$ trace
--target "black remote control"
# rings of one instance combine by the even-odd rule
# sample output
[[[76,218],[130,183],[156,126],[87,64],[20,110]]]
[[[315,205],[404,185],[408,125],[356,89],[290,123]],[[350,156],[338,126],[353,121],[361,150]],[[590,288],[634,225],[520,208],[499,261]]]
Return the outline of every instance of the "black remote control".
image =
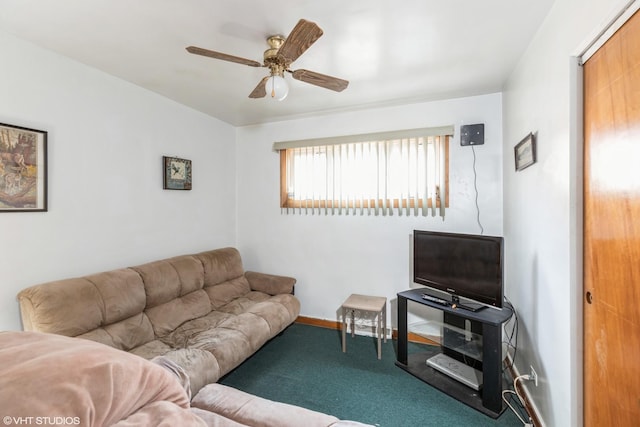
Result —
[[[422,297],[424,299],[438,304],[445,305],[449,305],[449,302],[441,298],[435,297],[427,294],[423,294]]]

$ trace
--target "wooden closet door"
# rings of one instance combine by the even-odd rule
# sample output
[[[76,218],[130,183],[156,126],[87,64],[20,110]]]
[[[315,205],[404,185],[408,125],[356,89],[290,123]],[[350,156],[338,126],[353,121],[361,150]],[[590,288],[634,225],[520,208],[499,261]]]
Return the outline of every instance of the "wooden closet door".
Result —
[[[585,136],[584,187],[584,426],[640,426],[640,13],[636,13],[614,36],[587,61],[584,67],[584,132]]]

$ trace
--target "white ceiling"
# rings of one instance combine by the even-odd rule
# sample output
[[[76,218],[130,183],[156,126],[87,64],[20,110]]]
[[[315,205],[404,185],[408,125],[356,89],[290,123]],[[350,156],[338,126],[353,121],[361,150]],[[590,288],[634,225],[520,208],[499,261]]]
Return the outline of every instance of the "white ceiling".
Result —
[[[41,46],[160,94],[236,126],[261,123],[329,112],[468,96],[499,91],[555,0],[269,0],[0,0],[0,29]],[[281,103],[268,98],[249,100],[248,95],[269,70],[188,54],[184,47],[193,45],[262,62],[267,36],[275,34],[287,35],[301,17],[316,22],[325,34],[292,64],[291,69],[302,68],[350,80],[349,88],[339,93],[297,81],[286,75],[290,88],[289,96]]]

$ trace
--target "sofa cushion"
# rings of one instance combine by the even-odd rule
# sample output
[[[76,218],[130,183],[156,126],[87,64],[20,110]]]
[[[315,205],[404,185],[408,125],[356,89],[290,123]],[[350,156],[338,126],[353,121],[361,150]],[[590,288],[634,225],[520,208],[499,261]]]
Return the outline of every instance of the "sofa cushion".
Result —
[[[296,406],[269,400],[243,392],[234,388],[218,384],[210,384],[203,388],[192,400],[192,407],[216,413],[244,425],[256,427],[298,427],[302,425],[306,427],[327,427],[339,421],[336,417]]]
[[[36,332],[0,332],[0,413],[6,417],[62,416],[79,421],[72,424],[91,425],[112,425],[134,415],[142,410],[145,415],[141,419],[160,419],[160,412],[180,420],[175,426],[205,425],[188,410],[189,400],[185,391],[168,371],[140,357],[97,343],[80,339]]]
[[[189,255],[184,255],[163,260],[156,261],[141,265],[132,267],[131,268],[139,273],[142,278],[146,294],[146,308],[150,308],[158,306],[168,302],[178,297],[186,295],[192,292],[203,288],[204,280],[204,272],[202,264],[199,259]]]
[[[141,345],[128,351],[132,353],[146,359],[151,359],[157,356],[160,356],[165,354],[172,350],[172,348],[163,342],[157,339]]]
[[[277,303],[283,306],[288,312],[290,317],[294,319],[299,315],[300,311],[300,301],[294,296],[290,294],[283,294],[279,295],[276,295],[270,298],[270,301]]]
[[[207,384],[215,382],[223,375],[217,360],[211,352],[202,349],[192,348],[172,348],[168,345],[158,340],[154,340],[142,346],[130,350],[130,353],[137,355],[145,359],[151,360],[160,359],[169,359],[182,368],[189,378],[191,396],[194,396],[201,388]]]
[[[256,351],[273,336],[270,326],[265,319],[252,313],[248,312],[231,317],[223,322],[218,327],[220,328],[229,329],[241,332],[249,344],[252,353]]]
[[[80,336],[124,350],[128,350],[154,339],[153,329],[149,320],[142,312],[145,306],[146,296],[141,277],[136,271],[129,269],[119,269],[78,278],[50,282],[28,288],[20,292],[18,296],[21,306],[21,313],[25,329],[70,336]]]
[[[298,299],[290,295],[279,295],[271,297],[268,300],[257,303],[247,310],[248,313],[252,313],[264,319],[269,324],[271,335],[276,335],[286,328],[298,315],[300,310],[300,304]]]
[[[210,301],[206,293],[202,290],[204,282],[204,272],[203,265],[197,257],[185,255],[131,267],[142,277],[146,294],[146,305],[145,312],[149,318],[156,336],[163,337],[185,322],[205,315],[211,311]]]
[[[248,427],[244,424],[240,424],[230,419],[217,414],[213,412],[208,411],[197,408],[190,408],[190,411],[201,419],[206,423],[207,427]]]
[[[253,353],[250,339],[241,331],[218,327],[216,328],[204,331],[193,338],[189,343],[189,347],[204,350],[211,352],[216,359],[220,369],[220,374],[224,375],[239,365]]]
[[[244,274],[240,252],[234,248],[223,248],[202,252],[195,255],[201,262],[204,268],[204,286],[210,286],[216,285],[241,276]]]
[[[103,327],[95,329],[83,334],[77,335],[78,338],[88,339],[123,350],[128,351],[154,340],[154,335],[151,323],[144,313],[139,313],[129,318]]]
[[[162,341],[168,345],[175,348],[186,348],[193,339],[193,337],[204,331],[216,328],[222,322],[233,315],[219,311],[213,311],[205,316],[186,322],[178,327],[170,334],[162,338]]]
[[[192,427],[210,427],[209,424],[190,409],[184,410],[169,402],[163,401],[159,401],[147,405],[125,419],[119,421],[111,426],[114,427],[139,427],[143,426],[166,427],[187,426]]]
[[[95,285],[85,278],[75,278],[51,282],[35,286],[23,290],[17,295],[21,305],[21,315],[25,329],[35,330],[69,336],[75,336],[97,328],[102,324],[104,306],[100,295]]]
[[[208,384],[216,382],[221,376],[220,368],[216,359],[209,351],[191,348],[179,349],[168,352],[161,357],[172,361],[182,369],[189,379],[190,396],[195,396],[201,388]]]
[[[150,320],[156,335],[159,337],[164,337],[173,331],[179,326],[188,321],[207,315],[211,310],[210,302],[206,292],[202,290],[198,290],[183,296],[177,297],[163,304],[151,308],[147,308],[145,312]]]
[[[239,252],[234,248],[224,248],[215,250],[203,252],[196,255],[201,261],[204,267],[204,288],[209,297],[214,310],[246,294],[251,291],[249,283],[245,277],[241,259]]]
[[[245,295],[251,290],[248,282],[244,276],[240,276],[214,285],[205,285],[205,290],[211,302],[211,305],[214,310],[219,308],[241,296]]]
[[[218,311],[236,315],[243,313],[247,311],[253,306],[257,303],[268,300],[271,297],[265,293],[252,291],[241,296],[236,298],[217,308]]]
[[[146,298],[144,285],[142,279],[138,273],[130,269],[120,269],[86,276],[86,279],[94,285],[100,294],[103,305],[103,315],[102,324],[112,324],[132,317],[139,314],[144,310],[146,303]]]

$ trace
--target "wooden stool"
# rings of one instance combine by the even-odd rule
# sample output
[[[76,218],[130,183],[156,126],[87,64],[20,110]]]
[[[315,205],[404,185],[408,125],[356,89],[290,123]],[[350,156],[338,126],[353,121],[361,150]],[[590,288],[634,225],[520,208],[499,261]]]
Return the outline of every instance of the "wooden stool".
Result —
[[[386,333],[386,297],[380,297],[355,294],[351,294],[342,305],[342,346],[343,352],[346,352],[346,316],[347,310],[351,310],[351,326],[352,338],[355,334],[355,310],[375,313],[377,318],[378,357],[381,360],[381,339],[383,334],[385,344],[387,340]]]

